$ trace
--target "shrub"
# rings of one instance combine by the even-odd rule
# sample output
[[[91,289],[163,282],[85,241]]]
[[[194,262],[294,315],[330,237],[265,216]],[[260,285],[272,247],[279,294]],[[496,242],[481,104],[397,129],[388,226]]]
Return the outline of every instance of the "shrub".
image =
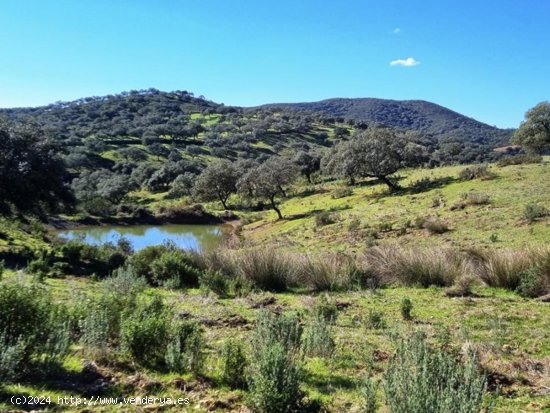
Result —
[[[459,172],[459,179],[466,181],[468,180],[479,179],[486,180],[493,179],[497,176],[492,172],[490,171],[488,165],[476,165],[465,168]]]
[[[199,282],[201,289],[206,292],[211,291],[218,295],[220,297],[227,297],[231,285],[230,281],[227,276],[220,271],[206,270],[201,274],[199,278]]]
[[[423,228],[427,230],[432,234],[442,234],[449,231],[449,229],[448,225],[444,222],[436,218],[431,218],[427,220],[423,223]]]
[[[363,413],[375,413],[378,411],[377,394],[379,383],[373,380],[370,375],[367,375],[360,389],[361,394],[364,400]]]
[[[465,200],[467,204],[472,205],[483,205],[490,204],[491,202],[489,195],[482,193],[475,192],[471,192],[466,195],[466,199]]]
[[[144,277],[150,283],[152,283],[152,278],[151,265],[153,261],[159,257],[162,253],[167,251],[167,247],[160,245],[156,246],[150,246],[143,249],[133,254],[128,263],[133,267],[135,272],[138,277]]]
[[[204,361],[205,357],[203,352],[205,341],[204,343],[203,331],[201,327],[198,323],[189,321],[182,321],[174,324],[171,329],[169,341],[166,348],[165,361],[168,368],[172,371],[182,373],[189,371],[197,375],[201,373],[204,367]]]
[[[401,303],[400,309],[402,317],[405,320],[412,320],[412,312],[413,306],[412,302],[409,297],[404,297]]]
[[[122,315],[120,338],[122,350],[135,361],[143,365],[150,367],[157,367],[165,361],[166,344],[170,329],[170,321],[171,315],[167,308],[160,297],[156,296],[149,302],[142,301],[137,303],[136,308],[128,309]]]
[[[530,223],[532,223],[538,219],[546,217],[550,214],[549,210],[543,206],[535,203],[530,203],[525,206],[523,214],[524,218]]]
[[[169,280],[176,280],[177,287],[181,288],[193,286],[197,285],[200,275],[200,271],[191,264],[185,252],[175,249],[163,252],[162,254],[151,263],[151,277],[154,285],[162,285]]]
[[[544,295],[550,292],[550,274],[547,273],[545,278],[544,270],[539,267],[532,267],[520,274],[519,284],[516,289],[519,294],[525,297],[530,297],[532,298]]]
[[[293,314],[285,314],[277,315],[266,310],[260,311],[256,320],[254,334],[252,338],[253,348],[262,348],[270,345],[274,343],[280,343],[285,350],[295,354],[299,353],[301,346],[301,341],[303,330],[302,326],[297,315]]]
[[[335,303],[329,299],[328,295],[324,294],[318,297],[313,308],[313,313],[314,317],[320,317],[330,324],[335,324],[336,320],[338,316],[338,309]]]
[[[374,329],[382,329],[386,327],[386,324],[382,312],[370,309],[368,315],[366,322],[366,324],[367,328]]]
[[[338,199],[346,197],[353,195],[353,189],[351,188],[343,187],[339,187],[333,191],[331,197],[334,199]]]
[[[262,413],[300,412],[302,403],[303,395],[299,388],[301,377],[301,372],[294,358],[284,347],[281,343],[275,342],[270,345],[254,350],[257,354],[256,359],[252,366],[249,386],[250,392],[250,399],[255,411]]]
[[[300,352],[302,329],[296,316],[290,315],[282,315],[278,316],[262,310],[258,315],[252,340],[253,350],[249,380],[250,396],[251,402],[255,410],[262,413],[297,412],[301,411],[303,395],[299,388],[301,377],[301,373],[297,358]]]
[[[234,389],[237,388],[242,388],[246,387],[247,359],[245,355],[243,347],[240,341],[233,339],[229,339],[225,341],[221,351],[221,357],[222,369],[221,378],[223,383]]]
[[[67,353],[69,345],[69,333],[66,313],[66,309],[62,306],[54,304],[52,298],[47,290],[33,285],[11,284],[0,284],[0,380],[14,380],[28,372],[36,365],[43,369],[49,365],[61,361]]]
[[[332,224],[336,222],[336,219],[334,215],[327,211],[325,211],[318,213],[315,217],[315,223],[316,227],[319,227]]]
[[[385,376],[385,381],[383,386],[387,405],[391,413],[429,412],[444,413],[479,413],[481,409],[485,387],[485,379],[478,375],[476,358],[470,354],[465,363],[457,362],[453,357],[442,351],[433,349],[427,344],[423,335],[417,333],[413,338],[401,341],[398,345],[395,356],[390,360]]]
[[[0,262],[0,280],[1,282],[5,271],[5,263],[2,259]]]
[[[98,295],[84,303],[80,308],[81,317],[79,321],[80,337],[81,343],[89,347],[102,356],[107,356],[110,349],[116,346],[120,337],[120,321],[124,311],[128,311],[135,306],[137,295],[145,289],[147,285],[145,279],[137,276],[132,266],[126,266],[115,270],[111,276],[102,281]]]
[[[498,167],[503,167],[511,165],[527,164],[538,163],[542,163],[543,159],[542,156],[535,154],[520,154],[520,155],[501,157],[497,162]]]
[[[307,326],[304,331],[303,350],[305,355],[313,357],[331,357],[335,350],[335,342],[332,336],[331,328],[329,322],[322,316],[319,315],[314,317],[312,321]]]
[[[359,230],[361,226],[361,221],[359,218],[355,217],[351,219],[348,224],[348,231],[353,232]]]
[[[127,266],[120,267],[113,271],[111,276],[102,281],[102,287],[107,291],[111,291],[126,297],[132,298],[136,295],[144,290],[148,285],[144,277],[139,277],[136,273],[134,268],[130,265],[125,265]]]

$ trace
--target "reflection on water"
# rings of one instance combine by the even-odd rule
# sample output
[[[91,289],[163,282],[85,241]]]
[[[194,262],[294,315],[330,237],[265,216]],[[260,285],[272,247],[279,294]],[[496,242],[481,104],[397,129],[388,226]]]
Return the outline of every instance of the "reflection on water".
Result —
[[[79,229],[59,231],[58,234],[62,238],[70,240],[75,239],[81,239],[86,243],[93,245],[98,245],[109,242],[115,243],[122,237],[128,240],[136,251],[140,250],[148,246],[162,244],[167,241],[172,242],[179,248],[190,250],[211,250],[218,246],[221,241],[224,231],[221,226],[209,225],[171,225],[152,226],[148,225],[118,226],[106,226],[88,227]]]

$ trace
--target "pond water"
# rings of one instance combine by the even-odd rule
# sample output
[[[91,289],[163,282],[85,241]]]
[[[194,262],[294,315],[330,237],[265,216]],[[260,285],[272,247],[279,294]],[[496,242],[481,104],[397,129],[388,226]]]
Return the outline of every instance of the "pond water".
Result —
[[[177,247],[188,250],[203,251],[208,251],[217,247],[222,240],[224,234],[229,230],[223,226],[215,225],[178,225],[168,224],[166,225],[97,226],[68,230],[64,230],[57,232],[60,237],[68,240],[79,239],[88,244],[95,245],[100,245],[109,242],[115,243],[122,237],[128,240],[136,252],[148,246],[162,244],[167,241],[174,243]]]

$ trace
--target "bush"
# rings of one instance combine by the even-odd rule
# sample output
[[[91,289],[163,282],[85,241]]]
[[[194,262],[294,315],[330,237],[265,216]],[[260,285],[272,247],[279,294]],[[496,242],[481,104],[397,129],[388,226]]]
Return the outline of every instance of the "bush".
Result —
[[[469,167],[465,168],[459,172],[459,179],[464,181],[476,179],[480,179],[485,180],[493,179],[497,176],[492,172],[490,171],[488,165],[476,165]]]
[[[336,222],[334,215],[327,211],[325,211],[318,213],[315,217],[315,223],[316,227],[319,227],[332,224]]]
[[[263,310],[258,316],[252,341],[253,352],[249,379],[250,399],[255,411],[263,413],[297,412],[301,411],[303,395],[299,388],[301,377],[301,373],[297,358],[300,352],[302,329],[296,316],[288,315],[274,315]]]
[[[374,329],[382,329],[386,327],[386,324],[382,312],[370,309],[368,315],[366,323],[367,328]]]
[[[210,291],[214,292],[217,295],[222,298],[227,297],[231,285],[230,281],[227,276],[220,271],[206,270],[201,274],[199,278],[200,289],[207,292]]]
[[[180,373],[184,373],[189,371],[197,375],[201,373],[204,367],[204,343],[203,331],[200,325],[196,322],[184,321],[179,322],[172,326],[169,341],[166,348],[165,360],[168,368],[172,371]]]
[[[229,339],[224,342],[224,344],[222,348],[220,357],[222,365],[222,369],[221,378],[223,383],[234,389],[246,387],[247,359],[245,355],[243,347],[240,341],[233,339]]]
[[[334,199],[338,199],[346,197],[353,195],[353,189],[351,188],[343,187],[339,187],[333,191],[331,197]]]
[[[11,284],[0,284],[0,380],[14,380],[29,372],[35,365],[43,370],[50,364],[60,362],[68,352],[69,344],[69,333],[66,309],[62,306],[54,304],[48,291],[33,285]]]
[[[329,323],[323,316],[317,315],[313,319],[307,326],[304,331],[303,348],[304,354],[311,357],[331,357],[335,350],[335,342],[332,336],[331,328]]]
[[[535,298],[544,295],[550,292],[550,276],[548,273],[544,274],[544,270],[539,267],[532,267],[520,274],[519,286],[515,289],[521,296]]]
[[[249,386],[250,392],[250,399],[255,411],[261,413],[300,412],[302,403],[303,395],[300,389],[301,372],[292,355],[286,350],[282,344],[275,342],[270,345],[255,350],[257,353],[256,359],[252,366]]]
[[[543,218],[550,215],[550,211],[543,206],[535,203],[530,203],[525,206],[523,214],[524,218],[530,223],[532,223],[538,219]]]
[[[116,269],[112,276],[102,281],[99,295],[83,304],[80,311],[81,317],[79,321],[80,337],[81,343],[96,352],[103,357],[107,356],[110,350],[118,344],[120,336],[120,321],[124,311],[128,311],[135,306],[136,296],[146,288],[146,281],[142,278],[137,277],[131,266]]]
[[[152,367],[157,367],[165,362],[166,345],[170,330],[170,323],[171,315],[167,308],[160,297],[156,296],[151,302],[139,301],[135,308],[127,309],[122,316],[120,337],[122,350],[136,362],[145,366]]]
[[[485,385],[485,379],[477,374],[477,362],[475,356],[469,355],[465,363],[457,362],[453,357],[442,351],[433,349],[427,344],[423,335],[417,333],[413,338],[399,342],[396,353],[390,361],[386,372],[383,386],[387,405],[391,413],[429,412],[444,413],[477,413],[481,411]]]
[[[412,312],[413,306],[412,302],[409,297],[404,297],[401,303],[400,309],[401,313],[403,319],[407,321],[412,320]]]
[[[497,162],[498,167],[503,167],[511,165],[528,164],[538,163],[542,163],[543,159],[542,156],[534,154],[520,154],[520,155],[501,157]]]
[[[423,224],[423,228],[427,230],[432,234],[442,234],[449,231],[449,228],[447,224],[440,220],[436,218],[431,218],[426,220]]]
[[[491,202],[489,195],[483,193],[471,192],[466,195],[465,200],[468,205],[483,205],[490,204]]]
[[[375,413],[378,411],[377,394],[379,383],[375,382],[369,375],[367,375],[362,386],[360,390],[362,396],[364,400],[363,413]]]
[[[151,272],[153,283],[156,285],[161,285],[166,281],[173,279],[179,280],[179,288],[194,286],[197,285],[200,275],[200,271],[190,265],[189,261],[186,256],[185,252],[178,250],[170,250],[164,252],[151,263]]]
[[[313,317],[320,317],[330,324],[335,324],[336,320],[338,316],[338,309],[335,303],[329,299],[328,295],[324,294],[318,297],[313,308]]]

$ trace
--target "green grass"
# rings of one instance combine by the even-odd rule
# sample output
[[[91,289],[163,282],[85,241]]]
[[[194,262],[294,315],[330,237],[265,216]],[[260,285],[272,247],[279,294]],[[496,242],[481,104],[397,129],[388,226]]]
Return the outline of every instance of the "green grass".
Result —
[[[419,330],[426,332],[431,343],[457,353],[467,343],[477,349],[484,369],[493,374],[497,373],[508,380],[497,399],[496,413],[517,411],[540,412],[550,410],[550,398],[542,395],[550,379],[547,368],[550,357],[550,305],[521,297],[505,290],[477,287],[478,298],[447,298],[441,288],[394,288],[380,290],[374,293],[366,291],[328,294],[328,300],[348,305],[339,312],[334,329],[337,351],[331,359],[306,358],[304,364],[304,388],[311,398],[322,401],[331,413],[345,411],[360,404],[360,392],[358,387],[367,371],[372,370],[376,379],[382,379],[388,359],[395,349],[392,333],[406,334]],[[196,288],[185,292],[156,289],[177,312],[188,318],[197,320],[205,326],[207,362],[205,373],[209,384],[187,394],[174,385],[177,375],[141,369],[131,365],[98,362],[102,370],[114,378],[109,395],[191,397],[190,411],[206,412],[210,403],[217,400],[230,400],[234,409],[243,403],[243,392],[231,390],[220,384],[219,353],[227,337],[235,337],[247,345],[251,326],[259,311],[250,305],[269,295],[275,296],[276,301],[273,305],[284,311],[295,311],[307,318],[317,297],[295,291],[280,294],[252,294],[248,297],[219,299],[214,296],[204,296]],[[85,297],[97,294],[99,283],[85,278],[69,277],[65,279],[46,279],[45,284],[51,288],[57,300],[73,305]],[[5,394],[51,395],[51,397],[77,395],[79,390],[67,390],[56,379],[40,380],[2,387],[0,409],[14,409],[5,399]],[[74,346],[64,365],[64,377],[78,376],[88,355],[78,346]],[[368,327],[367,318],[370,311],[382,312],[386,328],[376,329]],[[413,303],[412,321],[403,321],[400,310],[403,297],[409,297]],[[157,390],[128,386],[139,371],[144,382],[160,382]],[[25,275],[9,273],[3,282],[10,282]],[[229,320],[238,318],[244,319],[246,324],[231,324]],[[91,411],[117,411],[113,405]],[[65,411],[82,411],[81,407],[61,409]],[[186,382],[195,382],[189,374],[183,377]]]
[[[508,247],[524,247],[550,241],[550,220],[544,219],[529,225],[523,217],[524,206],[530,202],[550,205],[550,165],[547,157],[544,164],[521,165],[502,168],[490,167],[498,176],[491,180],[458,181],[457,176],[463,166],[455,166],[432,169],[414,169],[400,171],[400,184],[404,189],[401,193],[389,194],[385,186],[368,182],[354,187],[352,195],[337,199],[332,198],[333,191],[345,183],[339,182],[315,184],[315,194],[300,196],[303,187],[296,186],[296,196],[282,202],[281,209],[286,219],[277,222],[274,213],[268,212],[265,218],[243,227],[245,236],[256,243],[279,242],[294,249],[310,250],[347,250],[351,247],[359,249],[364,248],[369,230],[378,231],[378,243],[397,243],[401,245],[432,246],[441,244],[463,248],[475,246]],[[426,230],[411,228],[401,229],[414,222],[416,217],[436,217],[448,224],[451,230],[443,235],[429,235]],[[438,188],[419,193],[412,193],[406,189],[421,178],[449,178],[450,182]],[[451,206],[462,201],[464,195],[473,192],[490,196],[491,203],[484,205],[467,205],[462,209],[451,210]],[[336,223],[318,229],[315,224],[315,216],[319,211],[333,211],[338,218]],[[349,223],[354,219],[360,221],[359,231],[348,231]],[[392,230],[386,233],[378,230],[380,223],[392,223]],[[441,199],[440,206],[433,206],[435,197]],[[496,233],[496,242],[490,239]]]

